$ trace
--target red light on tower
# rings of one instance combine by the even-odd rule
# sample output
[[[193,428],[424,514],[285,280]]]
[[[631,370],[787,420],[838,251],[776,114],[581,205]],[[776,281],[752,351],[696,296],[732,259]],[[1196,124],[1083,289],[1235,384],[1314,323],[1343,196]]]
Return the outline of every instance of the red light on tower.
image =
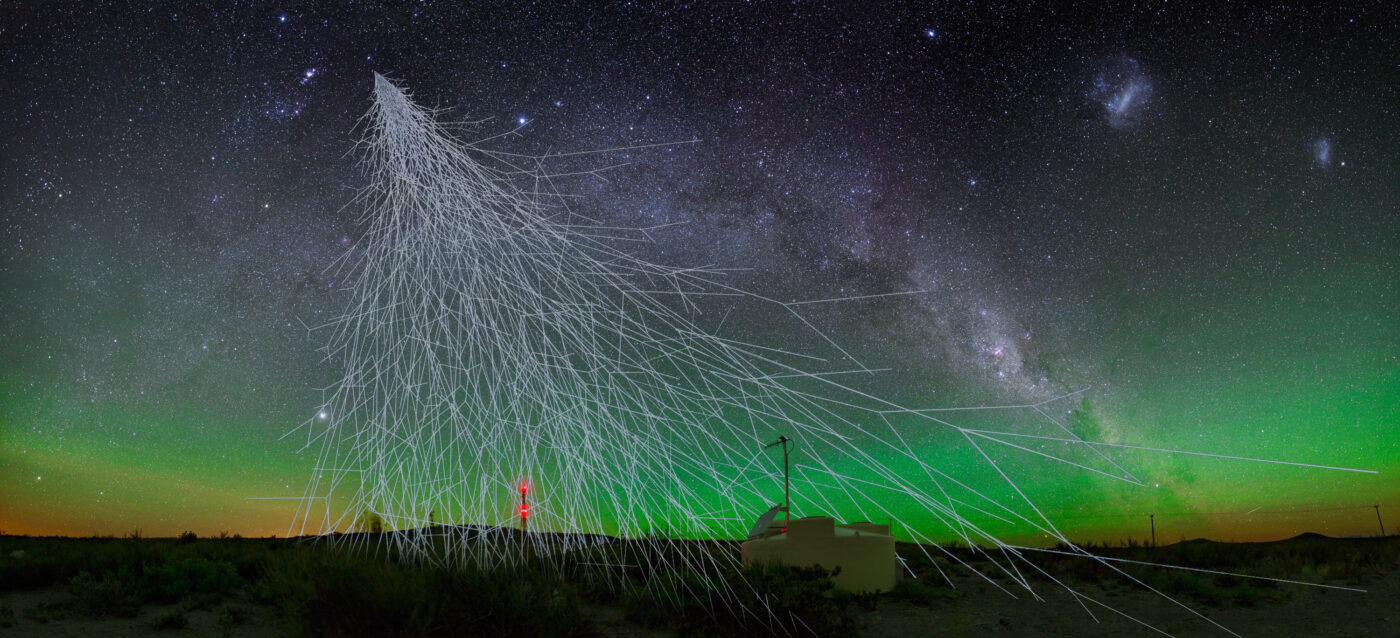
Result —
[[[527,498],[528,484],[524,480],[520,484],[520,491],[521,499],[519,508],[519,512],[521,523],[521,528],[522,532],[528,531],[528,518],[529,512]]]

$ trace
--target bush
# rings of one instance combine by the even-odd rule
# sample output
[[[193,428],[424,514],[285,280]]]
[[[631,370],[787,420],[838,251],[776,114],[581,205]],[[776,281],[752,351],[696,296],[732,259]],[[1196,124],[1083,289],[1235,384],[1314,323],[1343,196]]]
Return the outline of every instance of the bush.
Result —
[[[619,600],[628,619],[649,627],[674,629],[679,633],[696,633],[697,629],[712,624],[714,598],[721,595],[714,583],[695,572],[677,573],[655,574],[645,582],[626,583]]]
[[[79,608],[86,614],[96,617],[135,617],[139,611],[140,602],[136,580],[129,570],[123,568],[117,572],[104,574],[100,579],[87,572],[82,572],[69,583],[69,591],[77,600]]]
[[[792,567],[763,564],[758,564],[738,572],[744,582],[750,583],[760,603],[765,605],[772,621],[789,633],[806,633],[805,628],[819,635],[854,635],[856,626],[849,609],[852,596],[835,589],[832,579],[840,570],[827,570],[821,567]]]
[[[47,554],[37,554],[30,552],[16,551],[6,555],[0,555],[0,591],[41,589],[63,581],[63,571],[59,562]]]
[[[508,628],[511,634],[529,636],[589,635],[593,631],[582,612],[576,592],[555,574],[545,570],[516,567],[490,571],[462,569],[403,568],[383,560],[332,551],[308,551],[272,560],[257,593],[262,599],[280,605],[284,613],[308,634],[346,636],[418,635],[495,636]]]
[[[186,596],[201,594],[231,594],[245,585],[231,564],[221,561],[215,561],[195,556],[175,560],[147,568],[145,572],[146,591],[150,599],[160,602],[175,602]]]
[[[730,570],[720,577],[712,577],[694,572],[661,571],[646,580],[630,583],[623,593],[622,604],[628,618],[643,625],[669,629],[681,635],[745,636],[775,634],[836,636],[853,634],[856,627],[850,608],[855,595],[835,590],[832,577],[836,572],[817,567],[795,567],[767,564],[759,564],[740,570]]]

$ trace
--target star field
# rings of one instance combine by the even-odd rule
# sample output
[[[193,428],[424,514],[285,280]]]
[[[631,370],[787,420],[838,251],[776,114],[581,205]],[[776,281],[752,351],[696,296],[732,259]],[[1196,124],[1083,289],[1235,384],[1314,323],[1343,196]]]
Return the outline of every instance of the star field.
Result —
[[[658,227],[629,250],[661,263],[731,268],[733,284],[785,302],[917,290],[923,294],[826,305],[812,319],[866,365],[889,370],[852,383],[862,389],[926,407],[1032,402],[1087,387],[1089,398],[1065,415],[1100,440],[1374,469],[1374,477],[1134,454],[1158,489],[1129,491],[1061,470],[1039,487],[1069,533],[1114,537],[1153,510],[1184,536],[1263,538],[1304,532],[1371,533],[1371,503],[1400,506],[1400,267],[1400,132],[1393,52],[1396,17],[1382,2],[1337,7],[1046,9],[982,6],[846,8],[838,4],[491,4],[394,9],[236,3],[218,9],[177,4],[14,7],[4,19],[3,204],[0,263],[0,530],[11,533],[282,532],[290,512],[242,497],[296,495],[311,462],[278,436],[321,410],[318,390],[330,381],[314,330],[340,310],[339,273],[327,267],[357,242],[360,225],[348,203],[363,183],[352,151],[376,70],[403,83],[420,103],[440,106],[483,146],[525,155],[627,149],[551,160],[555,173],[608,170],[563,181],[579,212],[610,226]],[[774,317],[713,307],[706,314],[748,340],[840,359],[827,345],[777,327]],[[1355,506],[1364,510],[1268,517],[1205,513]],[[911,429],[910,440],[936,450],[936,436]]]

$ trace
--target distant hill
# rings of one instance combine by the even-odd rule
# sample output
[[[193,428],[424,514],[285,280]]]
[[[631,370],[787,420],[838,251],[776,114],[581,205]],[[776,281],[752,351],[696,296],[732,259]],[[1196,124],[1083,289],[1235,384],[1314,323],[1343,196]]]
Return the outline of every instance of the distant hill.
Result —
[[[1188,539],[1166,546],[1181,545],[1185,545],[1208,544],[1219,542],[1211,539],[1203,538],[1198,538],[1194,539]]]

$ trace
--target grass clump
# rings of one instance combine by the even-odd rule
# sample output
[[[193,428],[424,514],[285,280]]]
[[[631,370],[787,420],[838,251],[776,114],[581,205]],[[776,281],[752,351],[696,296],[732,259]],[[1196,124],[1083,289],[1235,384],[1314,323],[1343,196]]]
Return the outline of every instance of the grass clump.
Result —
[[[64,604],[55,602],[46,602],[26,609],[24,613],[25,617],[40,624],[45,624],[52,621],[60,620],[67,617],[68,609]]]
[[[150,620],[148,625],[151,629],[158,630],[178,630],[188,627],[189,622],[183,611],[179,609],[174,609],[162,614],[158,615]]]
[[[219,625],[227,630],[233,627],[245,624],[250,619],[250,613],[247,608],[230,606],[221,610],[218,620]]]
[[[927,579],[906,579],[898,581],[895,586],[888,594],[891,599],[904,601],[918,606],[929,607],[948,601],[957,600],[963,593],[950,587],[930,584]]]

